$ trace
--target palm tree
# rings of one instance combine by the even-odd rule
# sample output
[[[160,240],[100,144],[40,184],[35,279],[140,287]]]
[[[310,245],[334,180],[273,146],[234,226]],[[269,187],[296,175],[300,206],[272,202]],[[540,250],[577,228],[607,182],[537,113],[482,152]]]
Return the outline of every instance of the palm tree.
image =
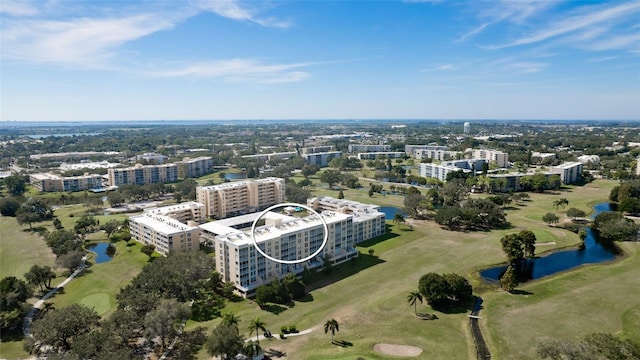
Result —
[[[259,355],[262,350],[260,344],[249,339],[244,345],[243,350],[244,355],[248,356],[251,360],[252,359],[258,355]]]
[[[558,199],[553,202],[553,205],[556,209],[560,207],[565,208],[569,203],[568,199],[567,199],[563,197],[563,198]]]
[[[223,316],[222,322],[228,325],[235,325],[237,326],[240,320],[238,316],[235,313],[231,312],[229,313],[224,313]]]
[[[396,212],[394,216],[393,222],[397,224],[401,223],[405,223],[405,219],[403,215],[401,213],[397,212]]]
[[[326,322],[324,326],[324,330],[325,334],[329,332],[331,332],[331,339],[332,343],[335,342],[333,338],[335,334],[335,332],[339,331],[339,326],[338,322],[334,319],[331,319]]]
[[[417,304],[418,300],[421,304],[423,303],[423,299],[422,294],[418,291],[412,291],[408,294],[407,299],[408,303],[409,301],[409,305],[413,305],[414,307],[414,311],[417,317]]]
[[[259,330],[266,331],[265,323],[260,320],[259,317],[255,317],[257,318],[251,320],[248,329],[250,330],[250,334],[254,332],[255,330],[256,336],[256,341],[259,345]]]

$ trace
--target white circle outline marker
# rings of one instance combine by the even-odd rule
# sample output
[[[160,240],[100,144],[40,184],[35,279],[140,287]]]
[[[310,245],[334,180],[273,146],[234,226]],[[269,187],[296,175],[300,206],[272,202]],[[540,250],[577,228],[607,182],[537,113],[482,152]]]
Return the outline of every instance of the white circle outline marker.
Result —
[[[327,243],[329,233],[327,224],[320,214],[313,209],[305,205],[294,203],[280,203],[272,206],[264,210],[253,222],[251,228],[251,239],[257,251],[266,258],[277,263],[288,264],[292,264],[301,263],[310,260],[319,254],[323,250]],[[311,255],[302,259],[296,260],[284,260],[275,258],[268,255],[265,252],[259,248],[255,239],[255,228],[258,221],[268,212],[276,208],[287,207],[287,206],[302,207],[319,217],[323,225],[324,231],[324,237],[323,242],[319,248]]]

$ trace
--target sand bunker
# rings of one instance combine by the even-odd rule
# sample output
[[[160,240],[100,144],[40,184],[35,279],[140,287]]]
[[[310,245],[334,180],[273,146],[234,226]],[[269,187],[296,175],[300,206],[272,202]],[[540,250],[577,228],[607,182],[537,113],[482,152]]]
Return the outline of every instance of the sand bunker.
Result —
[[[423,350],[421,348],[413,346],[392,344],[380,343],[374,345],[374,351],[387,355],[406,357],[413,357],[417,356],[421,354]]]

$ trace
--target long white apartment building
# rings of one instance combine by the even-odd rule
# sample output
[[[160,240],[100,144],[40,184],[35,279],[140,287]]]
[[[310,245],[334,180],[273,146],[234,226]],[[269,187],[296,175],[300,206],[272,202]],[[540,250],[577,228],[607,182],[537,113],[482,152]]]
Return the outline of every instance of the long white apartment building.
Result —
[[[129,218],[129,224],[131,237],[140,243],[154,245],[156,251],[166,256],[171,251],[195,251],[199,249],[199,238],[200,230],[195,223],[189,224],[185,224],[170,217],[146,212],[140,215],[133,216]]]
[[[393,159],[404,158],[406,153],[404,152],[392,152],[388,151],[390,152],[368,152],[358,153],[358,159],[363,160],[373,160],[377,159],[386,158]]]
[[[327,167],[329,162],[335,158],[339,157],[343,154],[339,151],[332,151],[328,152],[316,153],[307,154],[303,154],[302,157],[310,164],[314,164],[320,167]]]
[[[112,186],[118,186],[128,184],[132,184],[139,185],[157,183],[169,183],[178,181],[178,168],[177,164],[146,165],[137,164],[133,167],[109,169],[108,174],[109,184]]]
[[[295,151],[292,151],[288,152],[284,152],[272,153],[260,154],[246,155],[242,156],[242,158],[251,159],[257,159],[261,160],[266,161],[274,159],[288,159],[296,156],[299,154]]]
[[[435,145],[405,145],[405,153],[407,153],[407,155],[416,156],[415,151],[419,149],[432,150],[441,150],[443,151],[448,149],[447,146]]]
[[[94,189],[102,188],[102,175],[94,174],[86,174],[79,176],[64,177],[56,174],[48,173],[29,174],[30,183],[33,187],[42,192],[70,192]]]
[[[382,152],[391,152],[391,145],[377,144],[348,144],[348,151],[351,153],[361,153]]]
[[[264,179],[248,180],[226,183],[218,185],[206,186],[200,186],[196,188],[196,201],[204,204],[206,216],[222,219],[231,216],[239,215],[263,210],[270,206],[284,202],[285,198],[285,182],[283,178],[270,177]]]
[[[456,159],[458,154],[462,154],[460,152],[445,150],[423,149],[415,149],[414,154],[415,158],[419,160],[426,159],[431,159],[441,161],[445,161],[449,160]]]
[[[496,150],[484,149],[469,149],[464,152],[471,152],[471,157],[474,159],[483,159],[490,163],[494,164],[500,168],[507,168],[509,164],[508,158],[508,154],[504,152]]]
[[[282,278],[290,273],[297,274],[303,271],[305,267],[311,269],[321,267],[326,256],[334,265],[359,255],[355,245],[355,240],[352,215],[328,211],[319,214],[326,221],[329,232],[327,244],[317,256],[303,263],[291,264],[283,264],[267,259],[255,249],[250,234],[250,224],[260,214],[252,214],[239,217],[238,221],[234,218],[209,223],[201,225],[201,240],[214,245],[216,256],[216,269],[222,276],[223,281],[229,281],[233,283],[238,293],[244,297],[254,296],[256,287],[269,283],[277,278]],[[264,216],[265,224],[256,228],[255,239],[260,249],[268,255],[277,259],[292,261],[310,256],[321,247],[324,237],[324,227],[320,219],[316,214],[301,218],[270,212]],[[249,228],[237,229],[237,221]]]

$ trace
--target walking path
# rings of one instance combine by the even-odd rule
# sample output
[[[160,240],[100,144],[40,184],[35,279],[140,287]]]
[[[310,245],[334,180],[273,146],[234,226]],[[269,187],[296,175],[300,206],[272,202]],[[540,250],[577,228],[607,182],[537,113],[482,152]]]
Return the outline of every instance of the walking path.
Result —
[[[30,331],[32,320],[35,315],[40,309],[46,300],[47,300],[57,293],[57,292],[77,276],[87,267],[86,260],[86,256],[81,260],[83,261],[76,271],[75,271],[59,285],[52,289],[39,300],[35,303],[28,313],[24,319],[23,324],[23,332],[25,336],[30,336]]]

